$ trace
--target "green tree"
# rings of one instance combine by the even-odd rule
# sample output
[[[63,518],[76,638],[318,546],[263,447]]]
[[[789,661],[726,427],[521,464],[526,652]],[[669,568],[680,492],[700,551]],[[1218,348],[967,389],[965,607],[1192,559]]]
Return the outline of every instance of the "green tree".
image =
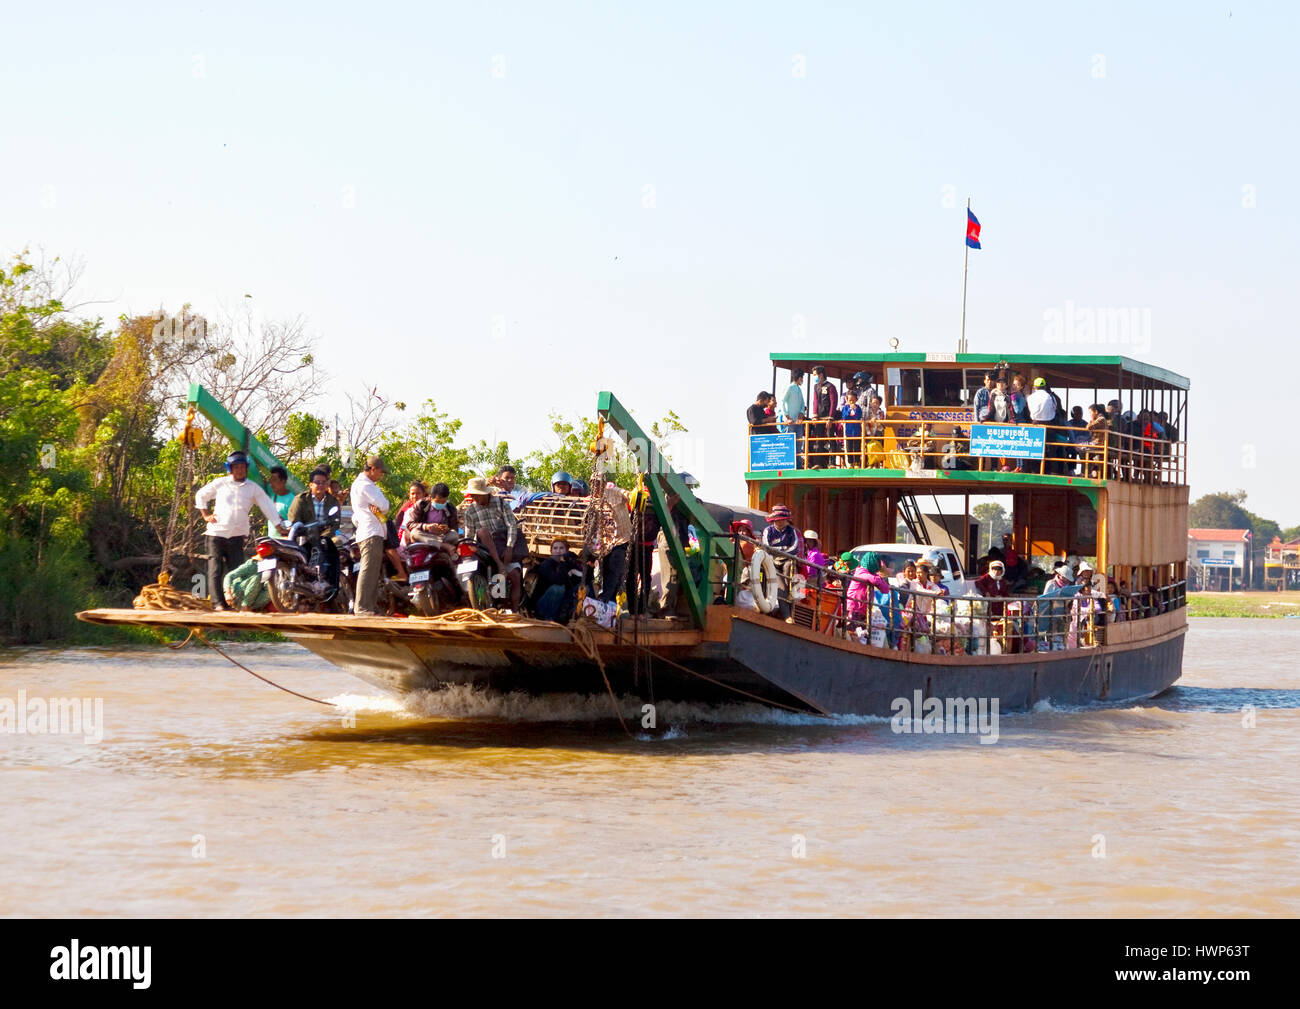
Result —
[[[549,489],[550,476],[559,471],[568,472],[571,476],[590,482],[595,460],[592,450],[600,431],[599,421],[594,418],[567,419],[557,412],[549,415],[551,425],[551,437],[546,448],[536,450],[527,457],[528,485],[538,490]],[[611,438],[615,445],[612,461],[606,465],[606,474],[612,474],[614,483],[627,490],[636,486],[637,474],[633,458],[617,436],[606,428],[606,437]],[[688,432],[676,413],[670,411],[665,417],[651,425],[649,434],[664,454],[664,460],[671,465],[672,459],[663,447],[670,435]]]
[[[98,324],[69,318],[60,300],[43,295],[33,267],[20,256],[5,270],[0,270],[0,571],[0,639],[28,642],[45,640],[69,633],[76,605],[90,595],[94,577],[86,553],[84,530],[91,476],[75,448],[79,421],[76,405],[107,356]]]
[[[323,433],[325,425],[321,419],[305,412],[296,412],[289,415],[285,424],[284,440],[285,446],[285,461],[288,466],[316,447]]]
[[[437,410],[434,400],[426,400],[419,415],[405,427],[384,436],[377,447],[377,454],[383,457],[389,472],[382,484],[385,495],[394,503],[404,500],[411,481],[418,479],[428,484],[444,481],[451,489],[454,501],[459,503],[460,493],[468,479],[474,475],[470,450],[454,445],[463,422]]]
[[[515,458],[511,455],[508,442],[500,441],[491,446],[485,440],[481,440],[470,448],[470,467],[480,474],[489,477],[494,475],[505,465],[513,466],[516,472],[516,481],[518,486],[528,486],[528,467],[525,460]]]
[[[1246,492],[1241,489],[1234,492],[1221,492],[1205,495],[1189,506],[1188,519],[1189,526],[1194,528],[1233,529],[1250,528],[1250,516],[1244,507]]]
[[[986,502],[975,505],[971,510],[979,526],[979,541],[975,546],[975,554],[981,555],[989,550],[995,544],[1000,543],[1000,539],[1003,534],[1011,532],[1011,520],[1003,506],[996,502]]]

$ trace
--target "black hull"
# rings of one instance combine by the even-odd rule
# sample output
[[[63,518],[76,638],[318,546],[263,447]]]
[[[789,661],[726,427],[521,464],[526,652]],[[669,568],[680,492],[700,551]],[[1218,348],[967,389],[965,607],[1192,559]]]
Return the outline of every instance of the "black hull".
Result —
[[[1180,676],[1186,628],[1171,632],[1162,639],[1109,648],[1088,648],[1020,656],[988,657],[905,656],[866,649],[823,647],[811,652],[804,641],[760,624],[736,621],[730,643],[732,656],[780,688],[820,711],[889,716],[896,698],[911,698],[918,689],[924,698],[998,698],[1000,711],[1026,710],[1045,700],[1055,705],[1114,704],[1149,698],[1169,688]]]

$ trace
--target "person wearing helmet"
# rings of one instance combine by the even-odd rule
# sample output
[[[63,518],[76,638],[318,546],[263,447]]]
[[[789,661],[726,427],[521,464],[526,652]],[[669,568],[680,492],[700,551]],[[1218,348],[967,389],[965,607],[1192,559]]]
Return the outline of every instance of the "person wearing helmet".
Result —
[[[820,567],[815,568],[805,565],[802,569],[804,577],[811,583],[822,585],[824,578],[824,573],[819,568],[830,568],[831,560],[822,550],[818,533],[812,529],[804,530],[803,537],[806,558],[809,563]]]
[[[552,474],[550,482],[552,492],[561,496],[569,496],[573,488],[573,479],[571,475],[565,471],[558,471]]]
[[[273,501],[259,485],[248,480],[249,460],[243,451],[233,451],[227,458],[225,467],[228,475],[216,478],[199,489],[195,496],[195,505],[205,521],[208,544],[208,590],[215,609],[226,610],[223,588],[225,574],[238,568],[244,561],[244,543],[250,531],[249,512],[255,504],[267,519],[269,528],[276,528],[283,537],[288,530]]]

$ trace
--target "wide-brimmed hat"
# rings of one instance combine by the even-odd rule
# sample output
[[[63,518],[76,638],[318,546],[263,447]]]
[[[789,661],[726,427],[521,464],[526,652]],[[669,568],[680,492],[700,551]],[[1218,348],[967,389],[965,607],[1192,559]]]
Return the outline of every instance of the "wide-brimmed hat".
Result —
[[[1084,571],[1093,572],[1096,571],[1088,561],[1084,560],[1080,562],[1078,569],[1078,575],[1082,575]]]
[[[1069,564],[1062,564],[1056,570],[1056,575],[1071,583],[1075,582],[1075,571]]]
[[[772,508],[767,517],[767,521],[773,522],[779,519],[784,519],[789,520],[791,517],[790,509],[785,504],[779,504]]]
[[[467,496],[474,495],[491,495],[495,489],[488,484],[486,478],[480,477],[474,477],[469,479],[466,487],[462,493]]]

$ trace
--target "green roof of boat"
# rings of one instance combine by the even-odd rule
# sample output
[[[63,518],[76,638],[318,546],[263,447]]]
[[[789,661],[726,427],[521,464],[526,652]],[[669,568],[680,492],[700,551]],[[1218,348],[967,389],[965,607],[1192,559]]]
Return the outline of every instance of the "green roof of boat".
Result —
[[[1121,355],[1068,355],[932,352],[826,353],[820,354],[801,351],[792,353],[772,352],[769,359],[776,365],[855,364],[949,364],[973,366],[992,365],[1002,360],[1010,364],[1040,365],[1046,368],[1076,366],[1098,369],[1116,368],[1130,374],[1139,375],[1173,388],[1188,389],[1190,384],[1187,378],[1165,369]]]

